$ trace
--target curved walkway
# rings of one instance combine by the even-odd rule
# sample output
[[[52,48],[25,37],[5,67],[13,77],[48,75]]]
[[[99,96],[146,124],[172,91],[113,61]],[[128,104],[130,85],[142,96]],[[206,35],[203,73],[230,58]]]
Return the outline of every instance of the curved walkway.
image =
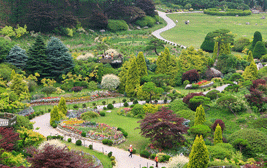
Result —
[[[175,46],[180,46],[181,48],[185,48],[187,47],[179,44],[177,44],[175,43],[168,40],[167,40],[160,35],[163,32],[171,29],[175,27],[176,26],[175,22],[168,17],[167,18],[167,14],[174,14],[172,13],[167,13],[159,11],[158,12],[159,16],[164,19],[167,23],[167,27],[166,25],[165,27],[160,29],[153,32],[152,33],[153,36],[161,40],[165,41],[165,42]],[[196,11],[194,12],[173,12],[176,13],[204,13],[201,11]]]

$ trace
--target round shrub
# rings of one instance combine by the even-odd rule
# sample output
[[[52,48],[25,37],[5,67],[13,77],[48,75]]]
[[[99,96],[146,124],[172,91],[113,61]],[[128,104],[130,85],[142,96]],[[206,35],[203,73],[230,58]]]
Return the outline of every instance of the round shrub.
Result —
[[[134,99],[132,96],[130,99],[131,103]]]
[[[110,158],[111,161],[115,160],[115,158],[116,157],[112,156]]]
[[[147,16],[143,18],[147,23],[147,26],[151,27],[155,25],[156,21],[153,17],[149,16]]]
[[[101,112],[99,113],[101,117],[102,115],[103,117],[107,114],[105,112]]]
[[[215,131],[217,125],[219,124],[222,130],[222,132],[225,128],[225,123],[220,119],[216,119],[216,120],[212,126],[212,130]]]
[[[134,104],[138,104],[138,100],[134,100],[133,103]]]
[[[150,158],[153,159],[155,159],[156,155],[157,154],[151,154]]]
[[[112,152],[109,152],[108,155],[109,159],[112,155]]]
[[[82,145],[82,141],[81,140],[77,140],[76,143],[77,146],[81,146]]]
[[[262,41],[258,41],[255,46],[253,50],[253,57],[259,59],[263,56],[261,55],[265,55],[267,52],[265,46],[265,45]]]
[[[113,145],[113,141],[112,140],[108,140],[108,145],[111,146]]]
[[[82,132],[81,135],[82,137],[86,137],[86,132]]]
[[[115,166],[116,164],[115,160],[111,161],[112,166]]]
[[[109,30],[114,32],[119,31],[128,30],[129,28],[128,24],[123,20],[113,20],[109,19],[108,21],[108,25],[107,27]]]
[[[87,107],[86,104],[82,104],[82,107],[85,108]]]
[[[129,106],[131,107],[129,108],[133,108],[135,105],[135,104],[133,104]]]
[[[198,125],[190,127],[190,130],[189,128],[188,132],[193,134],[194,135],[202,135],[204,139],[207,135],[207,134],[211,132],[211,129],[206,125]]]
[[[195,117],[195,112],[189,109],[187,110],[181,110],[173,113],[177,114],[178,117],[181,117],[187,119],[191,121],[194,121]]]
[[[227,150],[229,149],[223,148],[220,146],[214,145],[216,146],[207,146],[209,153],[210,157],[213,158],[219,159],[223,160],[225,158],[230,159],[231,157],[231,151]]]
[[[107,107],[103,107],[103,110],[107,110]]]
[[[182,77],[182,81],[186,81],[187,79],[190,83],[195,82],[197,82],[199,80],[200,76],[196,69],[192,69],[194,70],[190,70],[184,73],[183,73]]]
[[[57,128],[57,124],[55,123],[53,123],[52,126],[53,128]]]
[[[117,130],[122,132],[124,137],[127,138],[128,134],[123,128],[119,127],[118,126]]]
[[[140,156],[142,157],[149,158],[150,157],[150,153],[146,150],[142,150],[144,151],[141,151]]]
[[[107,109],[113,109],[115,107],[111,104],[108,104],[107,107]]]
[[[108,144],[108,139],[103,139],[102,142],[104,144]]]
[[[212,32],[209,32],[206,36],[200,48],[205,51],[209,52],[213,52],[214,48],[214,45],[215,43],[213,39]]]
[[[74,109],[78,109],[79,108],[77,104],[73,105],[73,107]]]
[[[211,98],[209,99],[213,100],[218,98],[218,95],[217,94],[221,92],[217,90],[211,90],[213,91],[209,91],[206,95],[206,97]]]
[[[122,102],[125,103],[127,101],[124,97],[124,99],[122,99]]]
[[[73,140],[70,138],[68,138],[68,142],[71,142]]]
[[[228,139],[231,144],[237,139],[244,139],[248,141],[248,142],[251,146],[251,148],[245,151],[244,152],[245,155],[250,156],[255,156],[256,153],[262,153],[267,154],[267,135],[262,132],[255,129],[242,129],[238,131],[237,131],[230,135]]]
[[[126,101],[124,104],[124,107],[128,107],[129,105]]]
[[[143,108],[143,105],[137,104],[131,109],[131,113],[132,113],[134,117],[139,118],[143,118],[145,116],[145,112]]]
[[[93,145],[89,145],[89,149],[93,150],[91,149],[93,149]]]
[[[112,103],[113,104],[117,103],[116,102],[115,99]]]
[[[238,39],[234,42],[234,49],[233,47],[234,51],[243,52],[241,51],[245,48],[244,47],[249,45],[250,43],[250,39],[249,39],[245,37],[242,37]]]
[[[82,114],[81,115],[81,119],[88,121],[89,121],[93,118],[95,118],[99,117],[99,114],[95,112],[91,111],[87,112],[86,112]]]

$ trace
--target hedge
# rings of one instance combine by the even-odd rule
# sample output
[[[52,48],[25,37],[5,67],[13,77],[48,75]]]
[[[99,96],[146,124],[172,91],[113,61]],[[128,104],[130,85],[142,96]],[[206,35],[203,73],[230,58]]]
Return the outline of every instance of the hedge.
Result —
[[[252,12],[249,10],[243,10],[245,11],[241,10],[233,9],[228,9],[228,10],[224,12],[221,12],[217,9],[212,8],[204,10],[204,14],[214,15],[223,16],[236,16],[236,15],[240,16],[244,16],[251,15]]]
[[[123,20],[108,20],[108,24],[107,28],[111,31],[115,32],[118,31],[128,30],[129,28],[129,27],[125,21]]]
[[[143,17],[143,18],[136,21],[135,24],[141,27],[143,27],[147,26],[152,27],[156,22],[156,21],[153,17],[149,16],[147,16]]]

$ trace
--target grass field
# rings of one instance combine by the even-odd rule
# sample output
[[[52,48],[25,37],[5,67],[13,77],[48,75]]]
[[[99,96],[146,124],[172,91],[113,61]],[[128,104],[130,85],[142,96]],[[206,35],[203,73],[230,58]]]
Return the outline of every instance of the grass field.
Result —
[[[263,15],[266,16],[267,14],[253,14],[249,16],[236,17],[234,16],[213,16],[204,14],[196,13],[185,13],[181,14],[171,14],[167,15],[173,20],[178,20],[178,26],[161,34],[166,39],[174,42],[180,44],[187,46],[192,46],[199,49],[203,41],[208,32],[214,31],[218,29],[228,29],[235,34],[237,39],[243,36],[252,39],[253,35],[255,31],[261,31],[263,39],[267,37],[267,32],[265,31],[267,28],[267,24],[265,19],[260,19]],[[191,21],[189,25],[185,25],[183,22],[187,20]],[[246,21],[250,23],[250,25],[246,25]]]

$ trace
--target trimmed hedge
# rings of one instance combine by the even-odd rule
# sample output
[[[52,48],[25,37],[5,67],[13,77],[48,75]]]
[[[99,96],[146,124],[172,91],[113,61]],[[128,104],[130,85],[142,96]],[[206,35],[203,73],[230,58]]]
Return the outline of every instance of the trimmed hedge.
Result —
[[[220,12],[218,9],[214,8],[209,8],[211,9],[206,9],[204,10],[204,14],[214,15],[221,16],[236,16],[236,15],[240,16],[244,16],[251,15],[252,12],[249,10],[243,10],[245,11],[241,10],[233,9],[228,9],[228,10],[224,12]]]
[[[118,31],[128,30],[129,28],[128,24],[123,20],[108,20],[108,24],[107,28],[111,31],[115,32]]]
[[[147,16],[143,17],[143,18],[136,21],[135,24],[141,27],[144,27],[146,26],[153,27],[151,26],[155,25],[156,21],[153,17],[149,16]]]

